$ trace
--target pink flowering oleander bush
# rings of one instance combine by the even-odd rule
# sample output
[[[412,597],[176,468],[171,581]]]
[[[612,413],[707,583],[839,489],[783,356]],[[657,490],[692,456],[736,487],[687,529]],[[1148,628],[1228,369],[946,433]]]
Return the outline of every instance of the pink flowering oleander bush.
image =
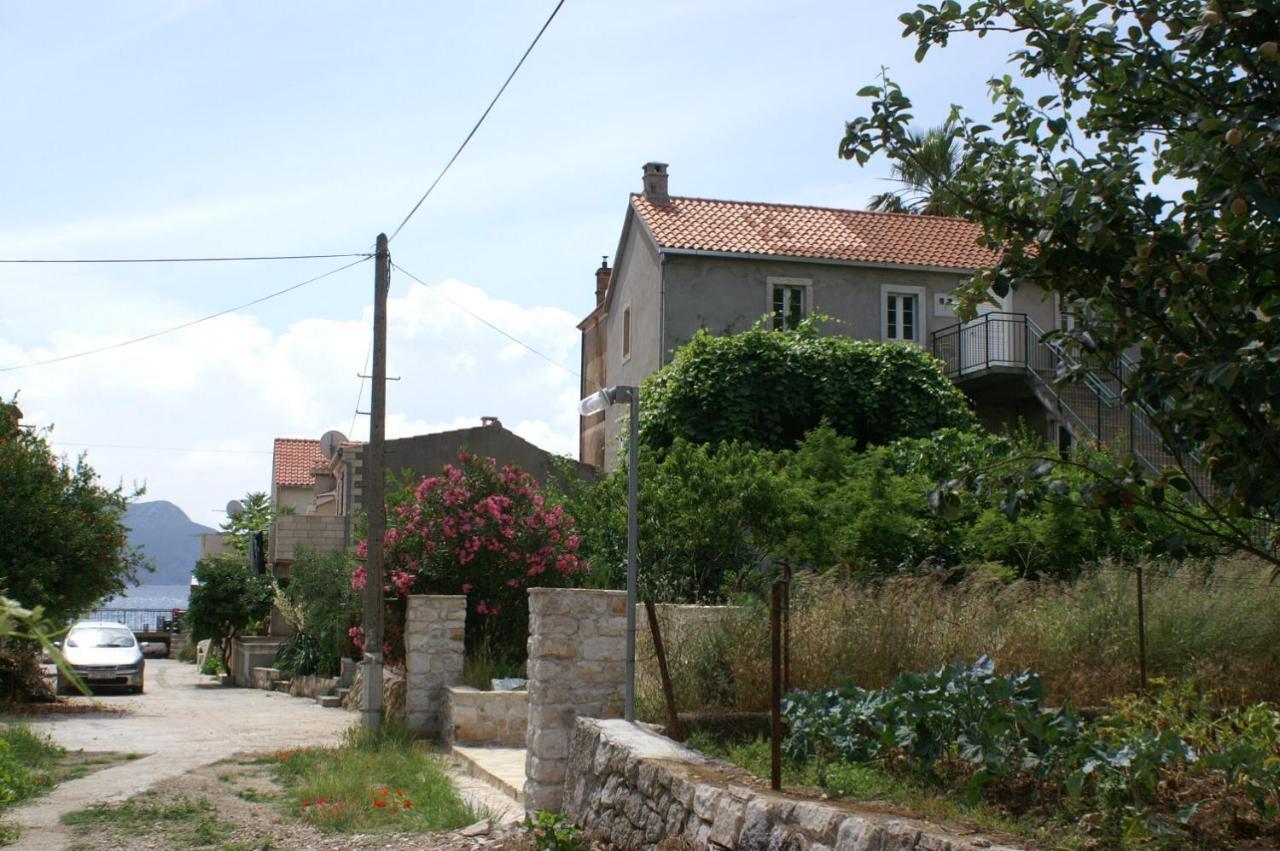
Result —
[[[385,553],[385,588],[388,599],[385,651],[393,662],[403,658],[402,631],[408,594],[462,594],[467,596],[466,640],[469,651],[485,648],[491,656],[519,662],[525,658],[528,627],[527,587],[566,586],[590,566],[578,557],[579,539],[572,519],[559,504],[548,503],[535,479],[512,465],[499,469],[493,460],[463,451],[459,453],[456,465],[446,465],[440,474],[405,484],[389,493]],[[362,564],[353,572],[352,587],[363,589],[368,577]],[[359,542],[357,556],[364,558],[368,542]]]

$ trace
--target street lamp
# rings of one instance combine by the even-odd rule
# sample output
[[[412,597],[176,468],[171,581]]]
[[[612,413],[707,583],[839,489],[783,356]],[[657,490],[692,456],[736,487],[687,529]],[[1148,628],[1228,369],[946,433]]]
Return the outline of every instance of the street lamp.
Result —
[[[627,573],[626,675],[624,697],[624,719],[629,722],[635,721],[635,650],[637,583],[637,556],[638,542],[637,525],[638,483],[638,412],[639,392],[636,386],[618,385],[603,389],[579,401],[578,412],[584,417],[603,412],[614,403],[630,402],[630,414],[628,457],[628,518],[627,541],[628,552]]]

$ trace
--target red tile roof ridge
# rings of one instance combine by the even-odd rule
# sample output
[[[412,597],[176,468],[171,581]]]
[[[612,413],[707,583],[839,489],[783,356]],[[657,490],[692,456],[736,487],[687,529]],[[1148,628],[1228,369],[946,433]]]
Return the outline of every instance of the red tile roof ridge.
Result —
[[[757,206],[813,210],[827,212],[862,214],[878,217],[898,217],[913,221],[931,219],[980,227],[977,223],[960,217],[887,211],[877,211],[796,203],[736,200],[712,198],[697,196],[669,196],[669,201],[688,201],[719,204],[747,206]],[[642,194],[633,192],[630,198],[647,201],[653,208],[661,209],[671,205],[655,203]]]

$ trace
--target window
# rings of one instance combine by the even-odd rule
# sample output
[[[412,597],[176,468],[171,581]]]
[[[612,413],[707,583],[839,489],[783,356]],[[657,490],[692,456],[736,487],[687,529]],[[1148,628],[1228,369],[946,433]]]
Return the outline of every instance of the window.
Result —
[[[767,278],[768,308],[774,330],[794,330],[811,312],[811,279],[778,277]]]
[[[623,308],[622,325],[622,358],[624,362],[629,359],[631,352],[631,307],[628,305]]]
[[[882,290],[882,340],[920,343],[924,332],[921,308],[925,293],[924,288],[914,287],[900,287],[884,286]]]

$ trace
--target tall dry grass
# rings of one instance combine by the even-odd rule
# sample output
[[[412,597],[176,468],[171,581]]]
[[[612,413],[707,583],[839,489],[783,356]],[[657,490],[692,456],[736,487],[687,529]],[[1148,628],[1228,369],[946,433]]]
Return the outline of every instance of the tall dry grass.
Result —
[[[1024,582],[1008,584],[978,574],[956,582],[942,577],[897,578],[873,586],[832,575],[801,578],[793,586],[791,613],[792,688],[821,689],[848,680],[865,687],[882,687],[901,671],[930,669],[957,659],[972,661],[985,653],[1004,671],[1031,669],[1041,674],[1051,698],[1089,707],[1134,690],[1139,682],[1135,571],[1130,567],[1102,564],[1071,584]],[[1241,700],[1280,700],[1280,584],[1272,584],[1265,566],[1236,558],[1211,564],[1146,565],[1144,573],[1148,673],[1152,677],[1188,679]],[[731,611],[716,625],[708,626],[667,648],[678,707],[683,711],[702,709],[760,710],[766,708],[769,689],[768,609],[757,602]],[[638,704],[643,715],[659,719],[664,706],[656,677],[646,675],[639,683]]]

